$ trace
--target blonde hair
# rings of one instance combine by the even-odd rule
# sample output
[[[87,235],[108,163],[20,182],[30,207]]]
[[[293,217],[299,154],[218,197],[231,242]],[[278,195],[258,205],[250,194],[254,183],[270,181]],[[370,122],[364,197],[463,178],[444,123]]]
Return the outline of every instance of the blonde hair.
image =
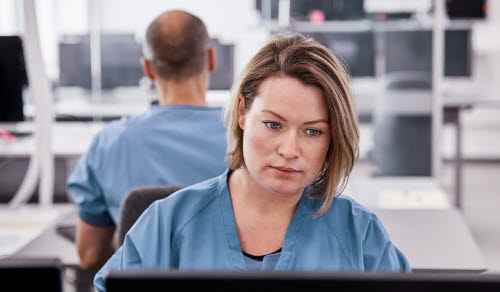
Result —
[[[345,189],[350,173],[359,154],[359,134],[357,118],[349,76],[342,64],[326,47],[311,39],[299,34],[278,34],[257,53],[250,61],[232,87],[230,98],[224,110],[224,119],[227,130],[228,147],[227,152],[228,165],[230,169],[237,169],[245,165],[243,154],[243,132],[238,123],[238,113],[239,97],[243,96],[245,103],[245,109],[249,110],[255,97],[259,95],[259,88],[263,81],[274,76],[284,76],[294,78],[300,81],[305,85],[315,86],[322,91],[328,108],[332,140],[322,169],[319,173],[308,194],[311,198],[324,201],[313,216],[318,217],[324,214],[330,206],[335,196],[336,192],[340,193]]]

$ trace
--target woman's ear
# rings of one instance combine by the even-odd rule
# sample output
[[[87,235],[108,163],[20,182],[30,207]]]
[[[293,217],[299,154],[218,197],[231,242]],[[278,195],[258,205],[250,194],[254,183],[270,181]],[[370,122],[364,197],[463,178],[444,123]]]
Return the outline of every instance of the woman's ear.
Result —
[[[245,101],[244,97],[240,94],[239,96],[238,107],[237,114],[238,112],[238,123],[241,129],[244,130],[245,120],[245,116],[246,112],[245,107]]]

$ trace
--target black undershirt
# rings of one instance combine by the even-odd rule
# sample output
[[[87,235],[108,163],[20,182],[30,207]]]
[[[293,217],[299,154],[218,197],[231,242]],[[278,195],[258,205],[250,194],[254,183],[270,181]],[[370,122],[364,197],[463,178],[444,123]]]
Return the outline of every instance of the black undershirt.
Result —
[[[275,254],[281,252],[282,248],[279,248],[279,249],[274,252],[273,252],[269,254],[257,256],[249,254],[243,251],[242,250],[243,255],[251,259],[258,261],[263,261],[263,258],[268,255],[273,254]]]

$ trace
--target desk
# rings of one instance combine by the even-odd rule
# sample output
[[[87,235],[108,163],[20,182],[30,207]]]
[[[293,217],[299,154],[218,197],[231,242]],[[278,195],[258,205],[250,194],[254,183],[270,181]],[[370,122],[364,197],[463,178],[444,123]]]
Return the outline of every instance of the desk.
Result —
[[[79,268],[79,259],[75,243],[59,235],[56,230],[57,224],[61,223],[68,224],[72,223],[77,224],[77,216],[76,206],[72,204],[56,204],[59,208],[64,208],[65,211],[53,225],[49,226],[44,233],[25,246],[18,252],[10,257],[15,258],[21,257],[32,258],[42,257],[53,258],[59,258],[61,261],[64,267],[71,268]]]
[[[441,210],[399,210],[371,209],[381,220],[395,245],[405,254],[415,272],[427,272],[480,273],[486,271],[487,267],[461,213],[453,208]]]
[[[97,122],[57,122],[53,124],[52,131],[53,137],[52,141],[53,153],[55,157],[72,158],[77,157],[86,152],[93,138],[103,127],[105,123]],[[18,138],[12,142],[0,140],[0,157],[29,157],[33,152],[35,145],[34,135]],[[20,123],[4,123],[0,124],[0,128],[4,129],[8,131],[33,132],[34,124],[30,122],[22,122]]]
[[[375,213],[381,220],[394,243],[407,257],[412,267],[415,272],[444,272],[467,273],[480,273],[487,269],[480,251],[461,213],[453,206],[447,203],[447,195],[439,185],[438,181],[431,177],[392,177],[364,178],[352,178],[344,192]],[[393,200],[391,197],[384,197],[384,194],[391,193],[398,191],[404,199],[399,199],[400,206],[396,206],[393,202],[388,202],[383,199]]]

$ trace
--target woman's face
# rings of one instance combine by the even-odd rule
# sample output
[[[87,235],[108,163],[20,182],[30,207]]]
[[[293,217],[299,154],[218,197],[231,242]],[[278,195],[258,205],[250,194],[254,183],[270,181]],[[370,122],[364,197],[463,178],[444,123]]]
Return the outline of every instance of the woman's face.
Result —
[[[243,131],[243,154],[246,167],[251,177],[257,184],[270,191],[283,194],[295,194],[302,193],[303,189],[314,181],[323,166],[331,140],[328,111],[324,96],[319,88],[304,85],[299,80],[289,77],[272,77],[264,81],[260,87],[260,93],[254,100],[250,109],[246,113],[241,100],[238,112],[238,122]]]

